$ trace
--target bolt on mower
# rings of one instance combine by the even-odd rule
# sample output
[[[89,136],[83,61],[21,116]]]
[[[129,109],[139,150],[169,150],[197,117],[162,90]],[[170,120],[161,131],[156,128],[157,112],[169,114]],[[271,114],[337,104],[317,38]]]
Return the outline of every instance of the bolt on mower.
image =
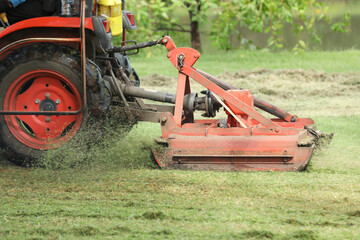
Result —
[[[114,111],[131,123],[138,121],[159,122],[163,135],[157,142],[159,146],[152,149],[153,156],[159,167],[179,169],[210,170],[266,170],[297,171],[305,169],[313,152],[316,140],[321,136],[312,119],[298,117],[252,95],[250,90],[237,88],[193,67],[201,55],[196,50],[189,48],[177,48],[173,40],[168,36],[155,41],[140,43],[126,40],[126,30],[137,28],[133,15],[124,9],[125,1],[103,0],[83,0],[67,1],[63,0],[59,15],[28,19],[8,26],[5,16],[1,15],[4,28],[0,35],[0,141],[4,154],[10,161],[23,165],[36,160],[48,150],[68,144],[86,123],[86,116],[94,117]],[[167,57],[179,72],[176,94],[165,93],[141,88],[139,77],[131,66],[128,55],[138,53],[139,49],[163,44],[168,51]],[[190,78],[199,83],[207,89],[201,94],[191,92]],[[112,36],[122,34],[122,46],[114,47],[111,42]],[[212,119],[223,108],[227,116],[227,119]],[[277,117],[270,120],[254,108],[256,107]],[[194,111],[202,111],[205,119],[194,119]],[[155,104],[147,104],[142,99],[147,99],[173,105]]]

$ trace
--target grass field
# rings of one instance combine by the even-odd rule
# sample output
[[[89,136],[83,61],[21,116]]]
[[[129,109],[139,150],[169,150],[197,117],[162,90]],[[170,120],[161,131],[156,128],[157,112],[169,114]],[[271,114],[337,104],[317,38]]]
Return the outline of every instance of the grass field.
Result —
[[[307,171],[298,173],[260,172],[201,172],[157,170],[151,161],[149,148],[153,143],[152,139],[161,135],[158,124],[141,123],[134,127],[127,136],[115,135],[113,142],[106,147],[92,150],[89,163],[56,169],[20,168],[0,159],[0,239],[360,239],[360,90],[359,51],[340,52],[314,52],[295,55],[286,52],[277,54],[266,52],[234,52],[217,55],[210,54],[202,56],[196,66],[235,85],[251,88],[255,94],[285,108],[301,117],[313,117],[320,131],[336,133],[330,145],[316,152]],[[154,54],[153,58],[134,57],[131,61],[143,78],[143,86],[165,91],[176,91],[176,71],[167,61],[165,53]],[[83,153],[77,152],[72,155],[68,161]],[[194,90],[202,89],[195,85]]]

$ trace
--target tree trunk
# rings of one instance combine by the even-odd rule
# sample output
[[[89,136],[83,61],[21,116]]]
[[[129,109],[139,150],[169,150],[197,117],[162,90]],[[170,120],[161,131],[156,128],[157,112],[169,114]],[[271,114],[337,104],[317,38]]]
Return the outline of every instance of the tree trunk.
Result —
[[[189,13],[190,22],[191,30],[191,40],[192,48],[193,48],[201,52],[202,50],[200,38],[199,23],[199,21],[195,20],[193,20],[194,16],[200,14],[201,8],[201,0],[196,0],[197,4],[197,8],[196,12],[194,12],[190,10],[188,11]],[[189,6],[190,5],[186,6],[189,7]]]

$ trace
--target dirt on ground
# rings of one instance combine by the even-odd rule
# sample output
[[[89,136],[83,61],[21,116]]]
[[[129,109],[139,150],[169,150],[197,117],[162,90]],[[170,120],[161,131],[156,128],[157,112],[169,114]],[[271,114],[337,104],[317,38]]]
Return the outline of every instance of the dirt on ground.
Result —
[[[149,86],[164,86],[173,84],[178,79],[175,77],[171,77],[162,75],[155,73],[141,78],[143,83],[144,83]]]
[[[357,103],[360,101],[360,73],[326,73],[321,71],[307,70],[274,70],[260,69],[253,71],[241,71],[233,73],[226,72],[221,75],[216,77],[234,86],[241,88],[250,89],[254,95],[284,107],[289,110],[298,110],[315,115],[322,114],[329,115],[329,110],[332,112],[330,115],[343,114],[350,111],[355,111],[360,112],[360,108]],[[157,74],[153,74],[142,78],[142,87],[149,88],[174,93],[176,90],[177,80],[177,76],[170,77]],[[192,80],[192,90],[198,92],[204,88]]]
[[[303,70],[274,70],[261,69],[253,71],[241,71],[233,73],[226,72],[223,74],[216,77],[239,88],[249,88],[255,93],[259,93],[270,96],[274,95],[283,97],[284,98],[290,98],[298,96],[335,96],[345,95],[351,92],[360,90],[360,73],[331,73],[331,74],[319,71],[315,71],[311,70],[307,71]],[[170,77],[158,74],[152,74],[141,79],[144,86],[154,87],[159,86],[176,86],[177,77]]]

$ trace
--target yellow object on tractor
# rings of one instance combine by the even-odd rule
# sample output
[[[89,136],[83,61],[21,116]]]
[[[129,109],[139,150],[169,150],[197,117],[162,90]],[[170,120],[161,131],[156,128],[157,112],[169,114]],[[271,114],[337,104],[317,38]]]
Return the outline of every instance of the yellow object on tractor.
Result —
[[[110,26],[112,31],[113,36],[116,36],[122,34],[123,30],[123,26],[122,5],[122,1],[120,0],[98,0],[97,3],[98,4],[97,13],[98,15],[106,17],[106,19],[110,22]]]

